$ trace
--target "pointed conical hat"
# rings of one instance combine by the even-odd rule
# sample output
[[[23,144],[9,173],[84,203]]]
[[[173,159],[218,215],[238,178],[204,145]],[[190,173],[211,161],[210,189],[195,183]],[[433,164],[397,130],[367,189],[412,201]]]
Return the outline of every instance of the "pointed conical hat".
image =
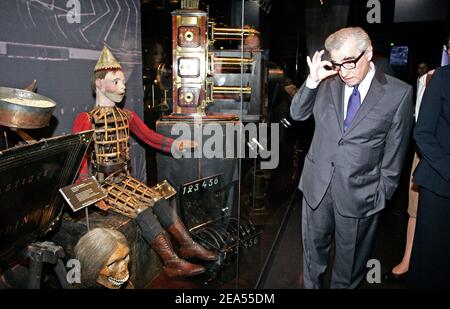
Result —
[[[96,72],[100,70],[121,69],[122,69],[121,65],[120,64],[113,55],[109,49],[105,46],[102,51],[100,55],[99,59],[96,65],[95,66],[94,71]]]

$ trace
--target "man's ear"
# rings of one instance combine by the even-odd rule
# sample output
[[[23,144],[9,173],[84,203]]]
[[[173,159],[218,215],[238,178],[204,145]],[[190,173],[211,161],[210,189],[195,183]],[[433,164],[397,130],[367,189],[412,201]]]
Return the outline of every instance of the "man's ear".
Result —
[[[370,45],[367,49],[366,54],[365,52],[365,56],[367,60],[368,61],[370,62],[372,60],[373,56],[373,47]]]

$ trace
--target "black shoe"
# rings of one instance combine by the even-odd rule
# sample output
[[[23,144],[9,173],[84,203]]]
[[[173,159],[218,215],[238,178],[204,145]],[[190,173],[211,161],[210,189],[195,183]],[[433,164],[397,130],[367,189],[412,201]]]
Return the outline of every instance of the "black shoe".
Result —
[[[383,276],[384,282],[396,282],[401,283],[399,282],[404,282],[408,273],[409,272],[407,272],[400,274],[395,274],[390,271],[388,273]]]

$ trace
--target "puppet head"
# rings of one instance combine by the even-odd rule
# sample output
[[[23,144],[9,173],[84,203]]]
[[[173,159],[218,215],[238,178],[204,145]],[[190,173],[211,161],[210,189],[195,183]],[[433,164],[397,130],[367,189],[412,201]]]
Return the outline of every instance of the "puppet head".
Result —
[[[118,289],[129,280],[128,262],[129,264],[129,248],[126,240],[123,234],[115,230],[103,228],[95,228],[84,235],[78,242],[75,248],[75,257],[79,260],[81,267],[81,284],[86,287],[93,287],[99,284],[110,289]]]
[[[91,86],[96,95],[96,104],[102,106],[113,106],[117,103],[119,103],[124,99],[126,88],[125,81],[125,77],[121,66],[107,47],[104,47],[100,55],[100,57],[94,69],[94,72],[91,79]]]

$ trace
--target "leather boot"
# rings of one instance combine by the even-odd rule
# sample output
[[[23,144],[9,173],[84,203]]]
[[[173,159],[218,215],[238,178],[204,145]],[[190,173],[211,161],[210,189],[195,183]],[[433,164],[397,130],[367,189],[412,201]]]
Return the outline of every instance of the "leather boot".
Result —
[[[191,237],[189,233],[180,219],[178,218],[167,230],[173,235],[180,245],[180,256],[184,258],[198,258],[202,260],[209,261],[213,261],[218,259],[218,255],[213,252],[206,249],[194,241]]]
[[[185,260],[178,257],[174,251],[170,242],[164,233],[160,233],[155,239],[150,242],[151,247],[157,252],[164,262],[165,265],[164,270],[169,277],[178,277],[180,276],[184,277],[196,275],[205,272],[205,268],[199,265],[194,264],[190,263]]]

